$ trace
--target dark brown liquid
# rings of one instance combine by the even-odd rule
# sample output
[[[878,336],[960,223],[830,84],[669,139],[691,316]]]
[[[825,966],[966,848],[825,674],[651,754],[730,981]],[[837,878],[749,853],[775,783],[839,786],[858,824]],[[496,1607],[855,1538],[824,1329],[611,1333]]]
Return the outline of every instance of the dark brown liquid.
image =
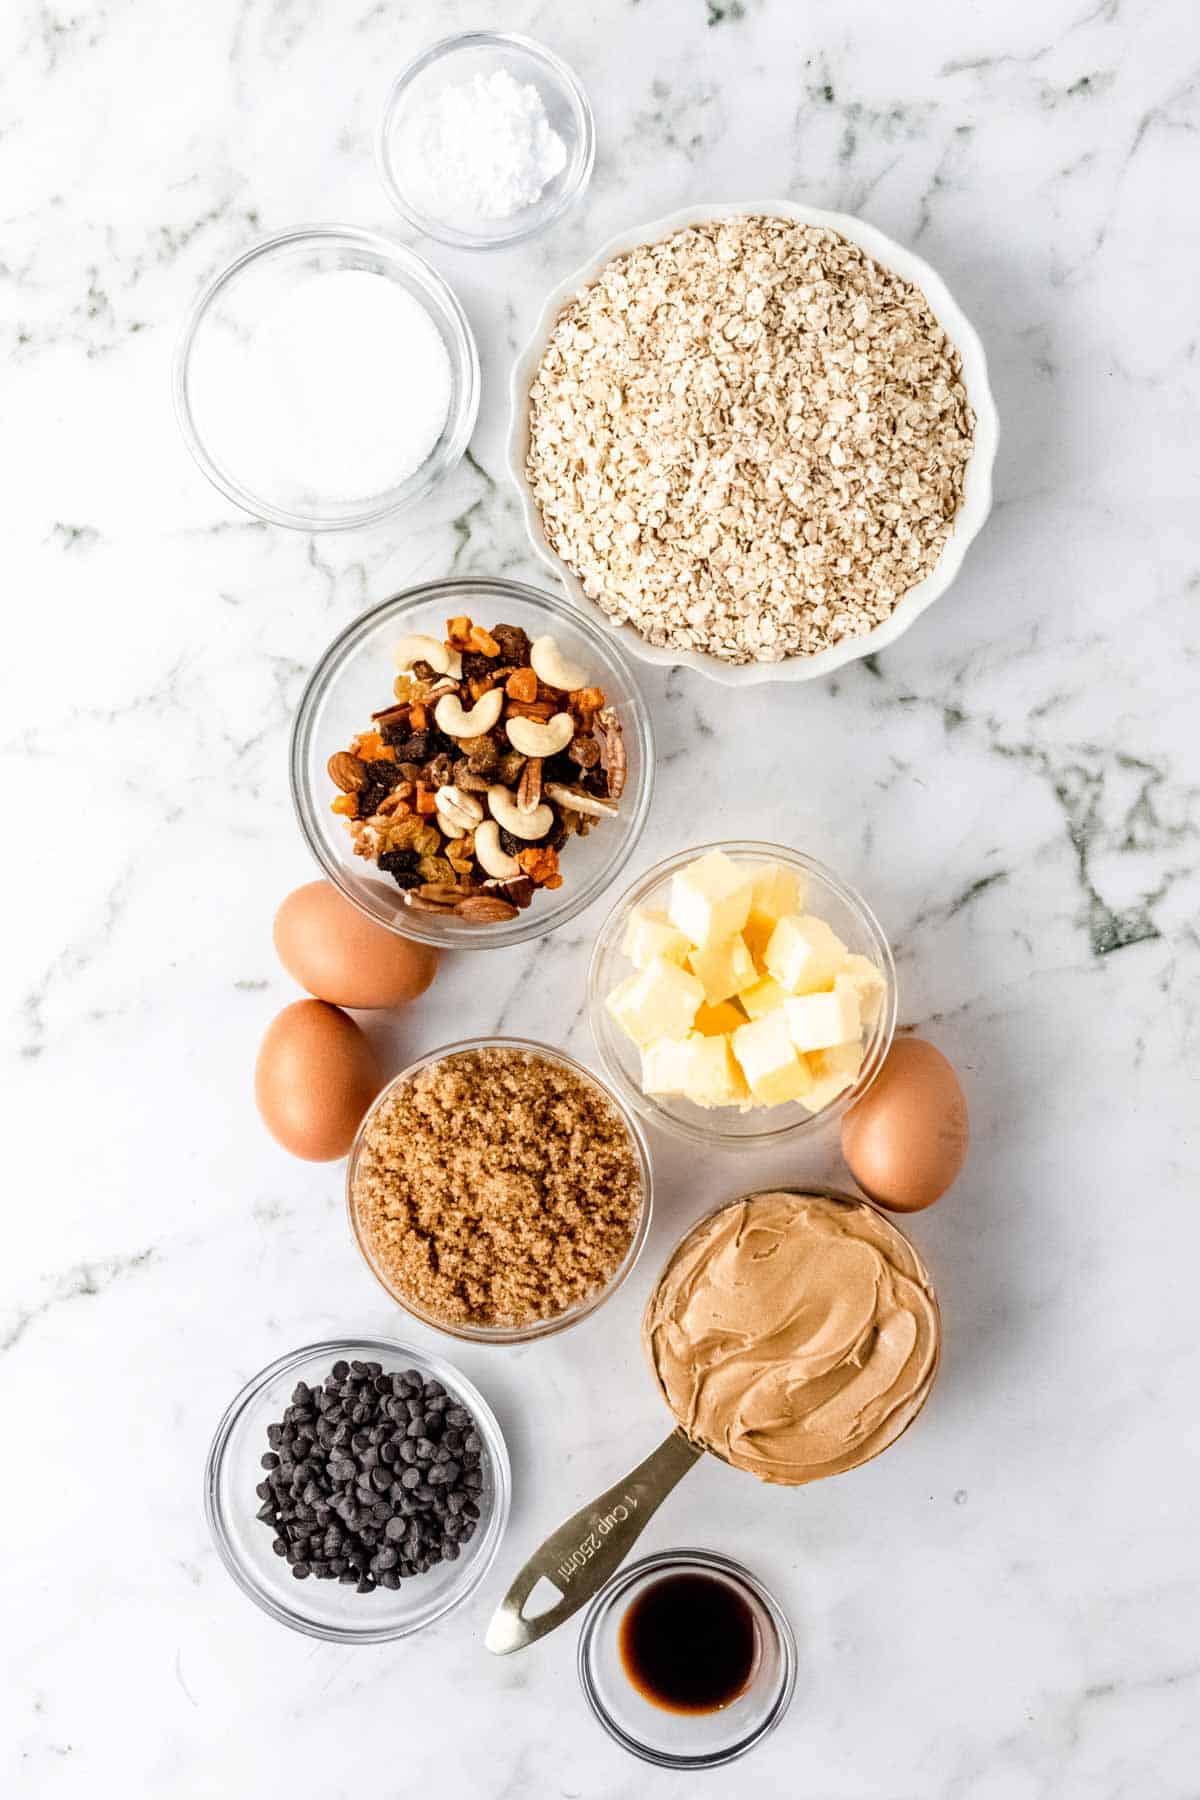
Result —
[[[698,1572],[668,1576],[646,1587],[629,1605],[619,1627],[619,1653],[626,1673],[634,1687],[651,1703],[676,1713],[700,1714],[718,1710],[737,1698],[747,1687],[756,1663],[757,1629],[753,1612],[741,1595],[725,1581]]]

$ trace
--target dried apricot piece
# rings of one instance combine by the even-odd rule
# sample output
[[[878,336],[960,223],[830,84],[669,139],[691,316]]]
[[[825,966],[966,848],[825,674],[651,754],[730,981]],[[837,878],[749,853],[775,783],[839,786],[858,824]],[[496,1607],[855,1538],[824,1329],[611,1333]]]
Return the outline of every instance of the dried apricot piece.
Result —
[[[356,795],[352,793],[340,793],[331,804],[331,810],[336,814],[350,818],[357,818],[358,804]]]
[[[531,667],[517,669],[510,675],[506,684],[506,692],[509,698],[518,702],[529,703],[537,700],[538,688],[538,678]]]

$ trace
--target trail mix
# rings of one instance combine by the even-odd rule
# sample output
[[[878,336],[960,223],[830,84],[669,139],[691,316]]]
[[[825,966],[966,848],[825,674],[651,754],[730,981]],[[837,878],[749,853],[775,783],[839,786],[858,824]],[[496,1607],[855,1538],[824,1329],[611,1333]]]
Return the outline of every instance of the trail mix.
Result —
[[[482,923],[509,920],[530,904],[537,889],[555,890],[563,884],[558,855],[570,836],[584,836],[597,821],[616,815],[626,776],[626,755],[619,721],[604,692],[566,657],[553,635],[532,639],[519,627],[500,623],[487,630],[462,615],[449,620],[444,641],[429,635],[406,635],[395,647],[394,703],[372,715],[372,727],[330,758],[327,773],[339,791],[332,810],[346,818],[356,854],[372,860],[402,888],[407,906]]]

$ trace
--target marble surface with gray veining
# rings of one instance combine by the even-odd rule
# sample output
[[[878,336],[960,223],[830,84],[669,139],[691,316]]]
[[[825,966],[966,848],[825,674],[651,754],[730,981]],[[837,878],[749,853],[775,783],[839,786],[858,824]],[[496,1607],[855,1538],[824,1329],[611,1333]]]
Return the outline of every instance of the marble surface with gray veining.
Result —
[[[464,1800],[680,1800],[698,1793],[849,1800],[1194,1800],[1200,1789],[1199,1199],[1196,1178],[1200,821],[1197,481],[1200,39],[1193,0],[926,0],[637,0],[577,6],[222,0],[188,8],[111,0],[11,0],[0,55],[0,252],[6,572],[2,734],[9,809],[5,947],[6,1249],[0,1261],[4,1676],[0,1689],[0,1784],[6,1796],[309,1797],[428,1794]],[[797,1628],[801,1674],[788,1721],[750,1760],[702,1782],[637,1765],[599,1733],[574,1683],[574,1628],[502,1662],[482,1650],[484,1625],[513,1568],[547,1529],[654,1443],[665,1423],[636,1351],[639,1306],[667,1246],[704,1205],[768,1177],[840,1178],[837,1142],[722,1160],[657,1139],[658,1213],[646,1259],[627,1289],[590,1323],[538,1346],[457,1358],[496,1404],[515,1455],[516,1501],[501,1559],[469,1607],[408,1644],[353,1652],[292,1636],[255,1611],[224,1575],[203,1527],[199,1477],[212,1425],[239,1384],[286,1348],[340,1331],[408,1334],[348,1244],[337,1168],[293,1164],[261,1132],[248,1093],[257,1037],[294,991],[272,957],[269,920],[281,895],[308,874],[284,779],[288,723],[311,661],[365,602],[452,570],[545,579],[523,541],[502,466],[504,374],[546,291],[616,229],[699,200],[762,195],[857,212],[934,263],[984,337],[1003,427],[995,510],[956,587],[893,648],[821,683],[732,694],[683,673],[645,672],[661,738],[656,798],[638,863],[718,835],[770,835],[815,851],[867,891],[897,947],[903,1027],[931,1035],[962,1069],[975,1135],[960,1187],[911,1227],[939,1282],[947,1325],[943,1376],[919,1428],[870,1468],[790,1496],[706,1464],[651,1523],[646,1548],[696,1542],[743,1558],[778,1592]],[[168,388],[172,345],[197,286],[256,237],[308,218],[391,224],[372,161],[372,129],[391,75],[440,32],[486,21],[529,30],[573,62],[595,102],[600,154],[587,202],[541,241],[481,258],[432,248],[479,333],[486,393],[470,460],[417,510],[361,535],[309,537],[252,523],[205,485],[176,436]],[[394,1062],[466,1031],[511,1028],[592,1056],[579,1001],[598,908],[539,945],[448,965],[434,992],[378,1035]]]

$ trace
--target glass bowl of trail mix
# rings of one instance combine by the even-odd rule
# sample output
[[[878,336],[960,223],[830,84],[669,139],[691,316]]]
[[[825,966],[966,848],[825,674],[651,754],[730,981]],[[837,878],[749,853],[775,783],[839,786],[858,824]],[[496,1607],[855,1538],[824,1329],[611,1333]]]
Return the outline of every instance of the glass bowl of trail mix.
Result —
[[[572,1058],[530,1040],[495,1038],[464,1041],[440,1048],[403,1070],[377,1097],[361,1126],[348,1163],[347,1200],[351,1227],[366,1264],[392,1298],[419,1321],[455,1337],[490,1343],[514,1343],[556,1332],[589,1316],[623,1284],[638,1259],[648,1234],[653,1196],[647,1143],[633,1114],[603,1081]]]
[[[619,873],[638,841],[649,809],[654,743],[648,709],[616,639],[561,601],[520,582],[463,578],[408,589],[368,611],[342,632],[318,662],[300,702],[290,747],[292,788],[301,829],[324,874],[360,909],[399,934],[444,947],[488,947],[515,943],[547,933],[586,907]]]
[[[410,1635],[440,1619],[471,1596],[490,1568],[507,1524],[511,1493],[510,1463],[500,1426],[482,1394],[452,1365],[404,1343],[368,1338],[318,1342],[283,1355],[251,1378],[229,1405],[213,1437],[204,1477],[205,1512],[221,1562],[243,1592],[274,1619],[306,1635],[346,1644],[378,1643]]]

